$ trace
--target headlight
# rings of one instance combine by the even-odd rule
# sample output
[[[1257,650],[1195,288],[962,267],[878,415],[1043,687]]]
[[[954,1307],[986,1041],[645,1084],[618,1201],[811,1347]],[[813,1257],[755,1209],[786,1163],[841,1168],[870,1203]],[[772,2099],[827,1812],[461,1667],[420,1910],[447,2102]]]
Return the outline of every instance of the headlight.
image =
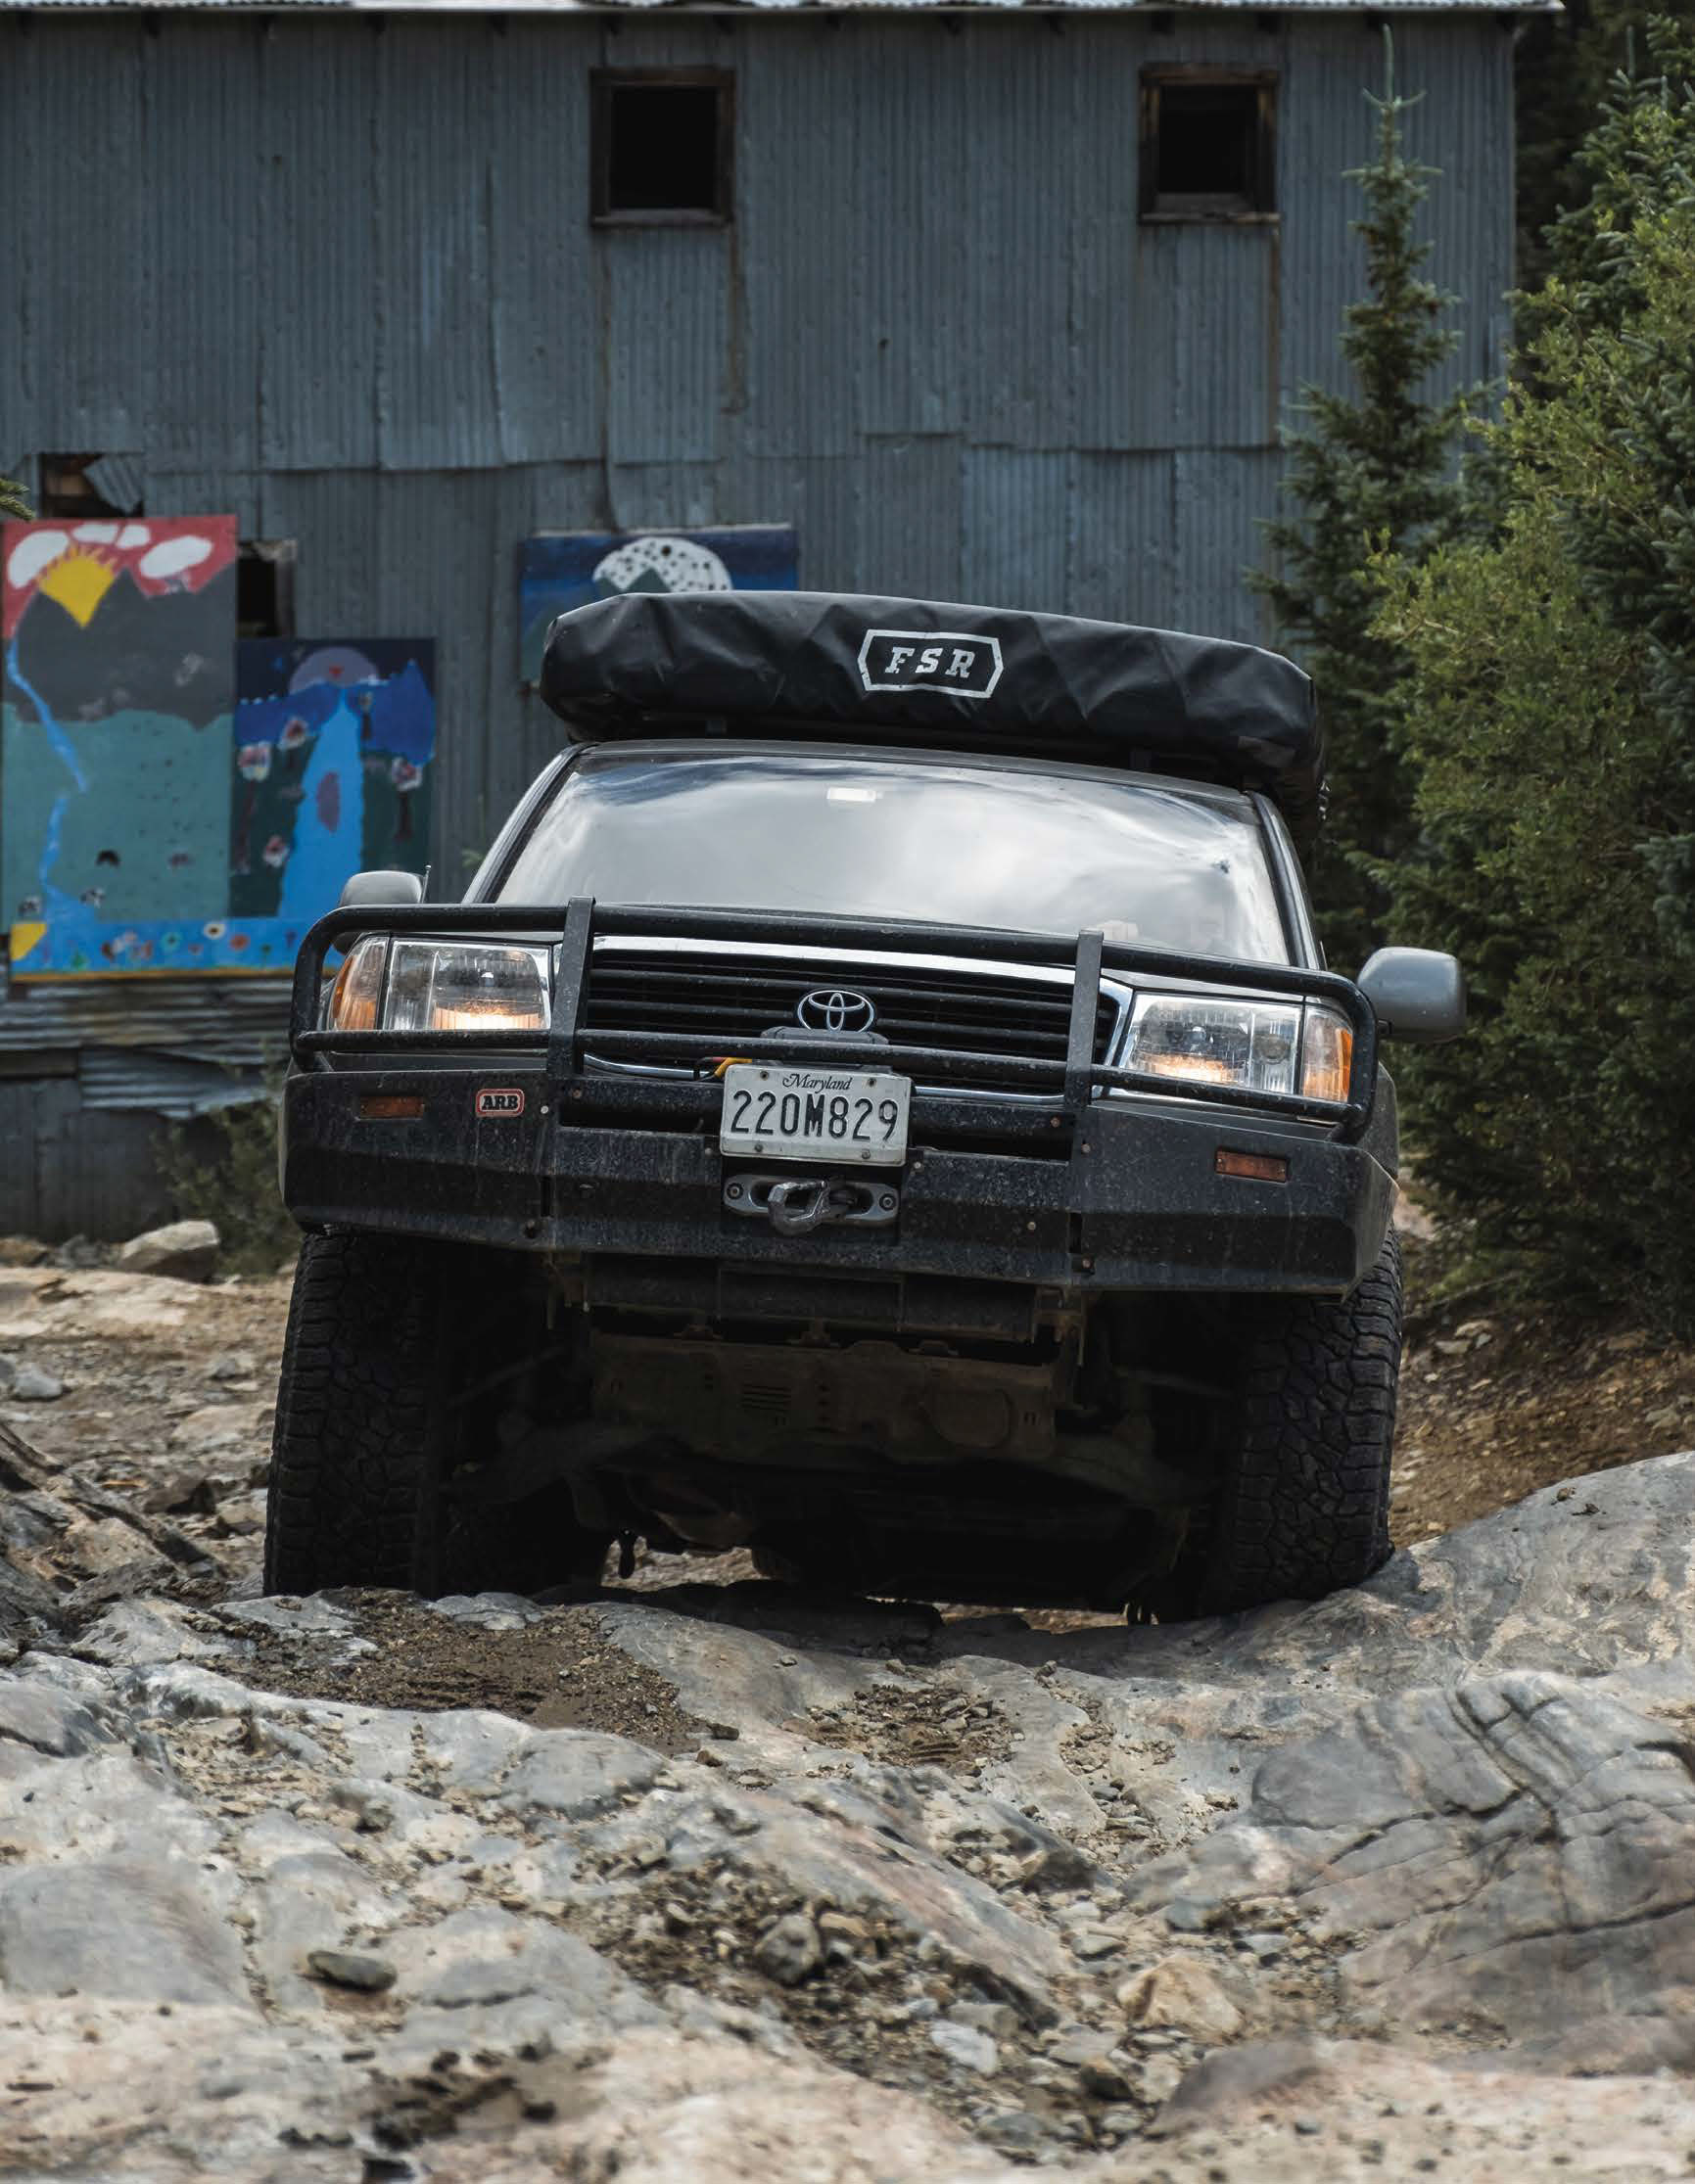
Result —
[[[1352,1053],[1352,1029],[1338,1012],[1322,1004],[1224,999],[1186,994],[1142,994],[1136,998],[1122,1067],[1197,1089],[1224,1087],[1251,1092],[1294,1094],[1341,1103],[1346,1100]]]
[[[526,946],[382,939],[372,936],[357,942],[337,975],[325,1008],[326,1028],[341,1031],[545,1031],[550,1023],[549,951]]]

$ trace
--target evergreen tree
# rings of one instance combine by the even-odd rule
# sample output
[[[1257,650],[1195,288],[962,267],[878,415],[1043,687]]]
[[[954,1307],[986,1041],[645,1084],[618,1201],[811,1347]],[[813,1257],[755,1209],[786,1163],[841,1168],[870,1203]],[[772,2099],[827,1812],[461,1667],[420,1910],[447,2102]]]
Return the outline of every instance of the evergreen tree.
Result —
[[[1527,289],[1539,286],[1553,268],[1548,235],[1562,211],[1583,209],[1598,174],[1584,155],[1585,141],[1616,74],[1645,49],[1645,28],[1653,14],[1691,14],[1691,0],[1671,9],[1655,8],[1649,0],[1565,0],[1561,9],[1526,18],[1520,27],[1516,62],[1518,277]]]
[[[1383,601],[1374,556],[1414,554],[1459,517],[1460,500],[1451,458],[1471,401],[1463,393],[1431,400],[1425,384],[1456,349],[1460,335],[1442,320],[1455,300],[1425,276],[1432,246],[1416,238],[1417,216],[1435,170],[1408,162],[1403,145],[1403,117],[1416,102],[1395,93],[1391,34],[1385,29],[1385,91],[1364,94],[1377,115],[1376,157],[1346,177],[1358,185],[1366,208],[1352,225],[1365,244],[1366,296],[1345,309],[1339,345],[1352,384],[1344,395],[1310,386],[1302,390],[1303,432],[1286,435],[1285,491],[1296,507],[1266,528],[1276,567],[1248,572],[1248,582],[1271,601],[1281,640],[1297,653],[1316,679],[1327,737],[1331,806],[1314,871],[1320,927],[1332,960],[1352,969],[1381,938],[1388,894],[1373,866],[1403,852],[1410,838],[1412,785],[1398,748],[1394,693],[1402,663],[1375,625]]]
[[[32,511],[20,485],[0,475],[0,517],[21,520],[30,520]]]
[[[1451,947],[1467,961],[1474,1028],[1455,1048],[1416,1056],[1407,1072],[1424,1177],[1472,1221],[1483,1252],[1510,1251],[1536,1280],[1660,1311],[1675,1325],[1695,1325],[1695,1230],[1688,1218],[1695,1114],[1695,37],[1663,21],[1648,30],[1653,74],[1620,85],[1581,153],[1587,195],[1548,238],[1555,273],[1528,302],[1529,342],[1493,443],[1506,485],[1503,524],[1493,537],[1451,540],[1390,575],[1384,633],[1409,664],[1401,694],[1405,751],[1418,772],[1419,846],[1393,873],[1396,938]]]

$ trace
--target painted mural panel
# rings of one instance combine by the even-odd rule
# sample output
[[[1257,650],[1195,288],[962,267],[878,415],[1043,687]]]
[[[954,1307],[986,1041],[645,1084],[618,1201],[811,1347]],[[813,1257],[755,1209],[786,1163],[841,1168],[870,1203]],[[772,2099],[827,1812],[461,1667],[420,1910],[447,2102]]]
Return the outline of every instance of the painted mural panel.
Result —
[[[0,532],[0,627],[5,649],[0,718],[0,900],[20,976],[44,968],[50,956],[71,973],[123,969],[140,926],[179,927],[222,910],[228,901],[224,767],[233,712],[236,526],[233,516],[118,522],[6,524]]]
[[[793,526],[749,525],[686,531],[635,533],[541,533],[523,541],[519,547],[520,676],[531,684],[539,679],[545,633],[555,616],[598,598],[629,591],[796,589],[798,582],[798,541]]]
[[[9,930],[14,979],[289,972],[303,934],[355,869],[380,863],[426,868],[434,732],[435,646],[428,640],[235,642],[236,520],[213,518],[6,526],[0,539],[4,651],[4,712],[0,719],[0,920]]]
[[[234,645],[236,697],[232,734],[220,750],[204,752],[218,814],[218,845],[209,893],[185,913],[107,923],[95,932],[78,920],[56,916],[13,926],[13,976],[21,980],[214,973],[287,974],[309,923],[335,904],[345,880],[355,870],[381,865],[424,871],[428,860],[435,673],[433,640],[246,640]]]
[[[353,639],[332,641],[248,640],[238,645],[229,906],[232,917],[309,921],[333,906],[346,879],[357,870],[384,867],[425,871],[428,861],[435,723],[434,641],[426,639]]]

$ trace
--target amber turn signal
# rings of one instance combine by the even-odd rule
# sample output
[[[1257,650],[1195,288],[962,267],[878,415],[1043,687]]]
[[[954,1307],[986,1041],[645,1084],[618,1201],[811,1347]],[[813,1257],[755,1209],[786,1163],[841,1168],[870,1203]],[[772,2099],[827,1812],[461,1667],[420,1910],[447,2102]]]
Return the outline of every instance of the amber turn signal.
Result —
[[[387,941],[368,936],[353,945],[338,972],[331,990],[326,1015],[327,1028],[345,1033],[376,1029],[387,956]]]
[[[1306,1009],[1300,1091],[1305,1097],[1341,1104],[1347,1100],[1351,1076],[1354,1040],[1352,1028],[1337,1012],[1314,1003]]]
[[[1282,1184],[1288,1182],[1289,1162],[1283,1157],[1249,1153],[1218,1146],[1215,1152],[1215,1173],[1238,1178]]]
[[[359,1098],[358,1110],[362,1119],[380,1120],[414,1119],[422,1116],[425,1104],[422,1095],[364,1095]]]

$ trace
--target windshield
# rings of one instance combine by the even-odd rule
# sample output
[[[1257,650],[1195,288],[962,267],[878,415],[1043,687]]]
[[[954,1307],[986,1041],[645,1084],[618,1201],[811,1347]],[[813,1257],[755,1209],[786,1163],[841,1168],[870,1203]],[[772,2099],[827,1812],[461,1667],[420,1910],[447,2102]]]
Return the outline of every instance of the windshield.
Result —
[[[823,912],[1065,933],[1101,926],[1109,940],[1261,961],[1288,961],[1288,951],[1253,807],[1241,796],[1096,769],[927,758],[919,763],[803,747],[690,743],[600,747],[584,754],[533,829],[498,891],[503,901],[555,905],[579,895],[621,904]]]

